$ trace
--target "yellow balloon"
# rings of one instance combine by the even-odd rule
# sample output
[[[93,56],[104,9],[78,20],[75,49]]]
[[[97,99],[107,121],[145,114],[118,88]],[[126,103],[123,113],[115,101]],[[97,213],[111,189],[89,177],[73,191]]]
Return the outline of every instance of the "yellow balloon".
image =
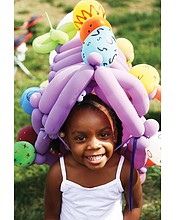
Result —
[[[46,88],[47,87],[49,83],[47,79],[46,81],[43,81],[40,85],[39,87],[42,89],[42,88]]]
[[[118,48],[122,51],[126,58],[126,62],[128,63],[132,63],[132,62],[134,59],[134,48],[132,44],[128,39],[124,38],[120,38],[116,39],[116,40]]]
[[[98,2],[94,0],[81,0],[75,7],[73,11],[73,22],[78,31],[80,29],[82,25],[87,19],[91,17],[98,16],[103,17],[105,20],[106,16],[105,11],[101,4]]]
[[[152,93],[157,87],[159,85],[160,77],[158,72],[155,68],[150,65],[146,64],[140,64],[133,66],[129,71],[132,75],[136,76],[143,84],[148,94],[148,95]]]

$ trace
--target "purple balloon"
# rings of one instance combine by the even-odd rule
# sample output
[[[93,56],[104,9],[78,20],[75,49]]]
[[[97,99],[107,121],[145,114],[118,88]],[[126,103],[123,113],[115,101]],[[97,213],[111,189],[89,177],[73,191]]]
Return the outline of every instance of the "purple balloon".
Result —
[[[31,119],[33,128],[37,134],[39,133],[40,129],[40,128],[44,127],[42,125],[42,121],[43,113],[37,108],[33,110]]]
[[[88,65],[85,65],[79,69],[73,76],[66,85],[64,89],[61,92],[56,102],[50,112],[47,121],[45,125],[45,130],[47,134],[57,134],[59,131],[74,104],[75,104],[79,96],[89,83],[91,80],[93,76],[94,71],[93,67],[92,67]]]
[[[129,100],[124,91],[114,76],[109,68],[103,67],[98,67],[95,73],[94,77],[96,82],[103,92],[108,101],[112,107],[115,111],[122,122],[127,124],[127,128],[130,134],[134,136],[135,137],[140,137],[144,132],[144,126],[135,109]]]
[[[43,94],[39,103],[39,108],[44,114],[48,114],[52,108],[61,92],[68,82],[72,77],[78,69],[78,66],[72,66],[63,70],[57,75],[52,80],[46,88]]]

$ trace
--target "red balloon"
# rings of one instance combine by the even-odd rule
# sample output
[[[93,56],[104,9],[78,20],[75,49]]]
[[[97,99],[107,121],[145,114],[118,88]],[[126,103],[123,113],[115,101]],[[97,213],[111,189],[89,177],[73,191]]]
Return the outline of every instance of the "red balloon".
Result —
[[[25,126],[19,130],[17,137],[17,141],[26,141],[34,145],[37,138],[37,135],[32,126]]]

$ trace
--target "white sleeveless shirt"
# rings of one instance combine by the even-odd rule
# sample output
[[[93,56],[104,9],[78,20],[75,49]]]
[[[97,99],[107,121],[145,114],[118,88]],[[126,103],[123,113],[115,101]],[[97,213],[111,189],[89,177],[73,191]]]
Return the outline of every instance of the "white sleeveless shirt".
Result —
[[[119,220],[123,220],[122,207],[122,192],[124,191],[120,180],[120,175],[124,159],[125,158],[121,155],[117,170],[115,179],[103,185],[98,186],[90,188],[82,187],[82,186],[71,181],[67,180],[64,159],[63,157],[60,158],[60,162],[63,179],[60,189],[62,193],[62,204],[60,216],[60,220]]]

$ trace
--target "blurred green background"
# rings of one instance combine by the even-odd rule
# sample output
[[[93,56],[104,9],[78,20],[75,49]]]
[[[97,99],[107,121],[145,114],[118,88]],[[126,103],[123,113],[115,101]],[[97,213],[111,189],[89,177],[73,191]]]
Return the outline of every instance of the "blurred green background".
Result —
[[[111,24],[116,38],[123,37],[129,39],[133,44],[135,51],[135,57],[132,65],[143,63],[151,65],[157,69],[161,75],[161,0],[107,0],[103,1],[99,0],[106,12],[107,19]],[[34,36],[27,42],[28,49],[26,53],[26,58],[23,63],[35,77],[35,79],[31,79],[24,74],[20,68],[17,69],[14,82],[14,103],[15,111],[14,118],[15,124],[14,128],[15,140],[16,141],[18,131],[25,125],[31,125],[30,116],[25,113],[20,106],[20,98],[25,89],[34,86],[39,86],[41,82],[46,81],[49,71],[49,55],[38,54],[32,50],[31,44],[34,38],[49,31],[49,25],[44,13],[46,10],[53,25],[54,29],[64,16],[73,10],[73,7],[80,1],[74,0],[35,0],[31,1],[21,0],[15,0],[15,14],[14,19],[15,27],[23,25],[32,15],[43,15],[44,17],[36,24]],[[14,203],[15,211],[15,220],[39,220],[43,219],[43,199],[45,179],[49,167],[45,165],[38,166],[34,165],[29,167],[23,168],[15,167],[15,199]],[[141,220],[157,220],[161,219],[161,168],[157,166],[148,167],[146,180],[143,186],[143,195],[144,199]],[[154,118],[161,124],[161,103],[152,99],[150,109],[145,118]],[[15,35],[23,33],[26,31],[15,31]]]

